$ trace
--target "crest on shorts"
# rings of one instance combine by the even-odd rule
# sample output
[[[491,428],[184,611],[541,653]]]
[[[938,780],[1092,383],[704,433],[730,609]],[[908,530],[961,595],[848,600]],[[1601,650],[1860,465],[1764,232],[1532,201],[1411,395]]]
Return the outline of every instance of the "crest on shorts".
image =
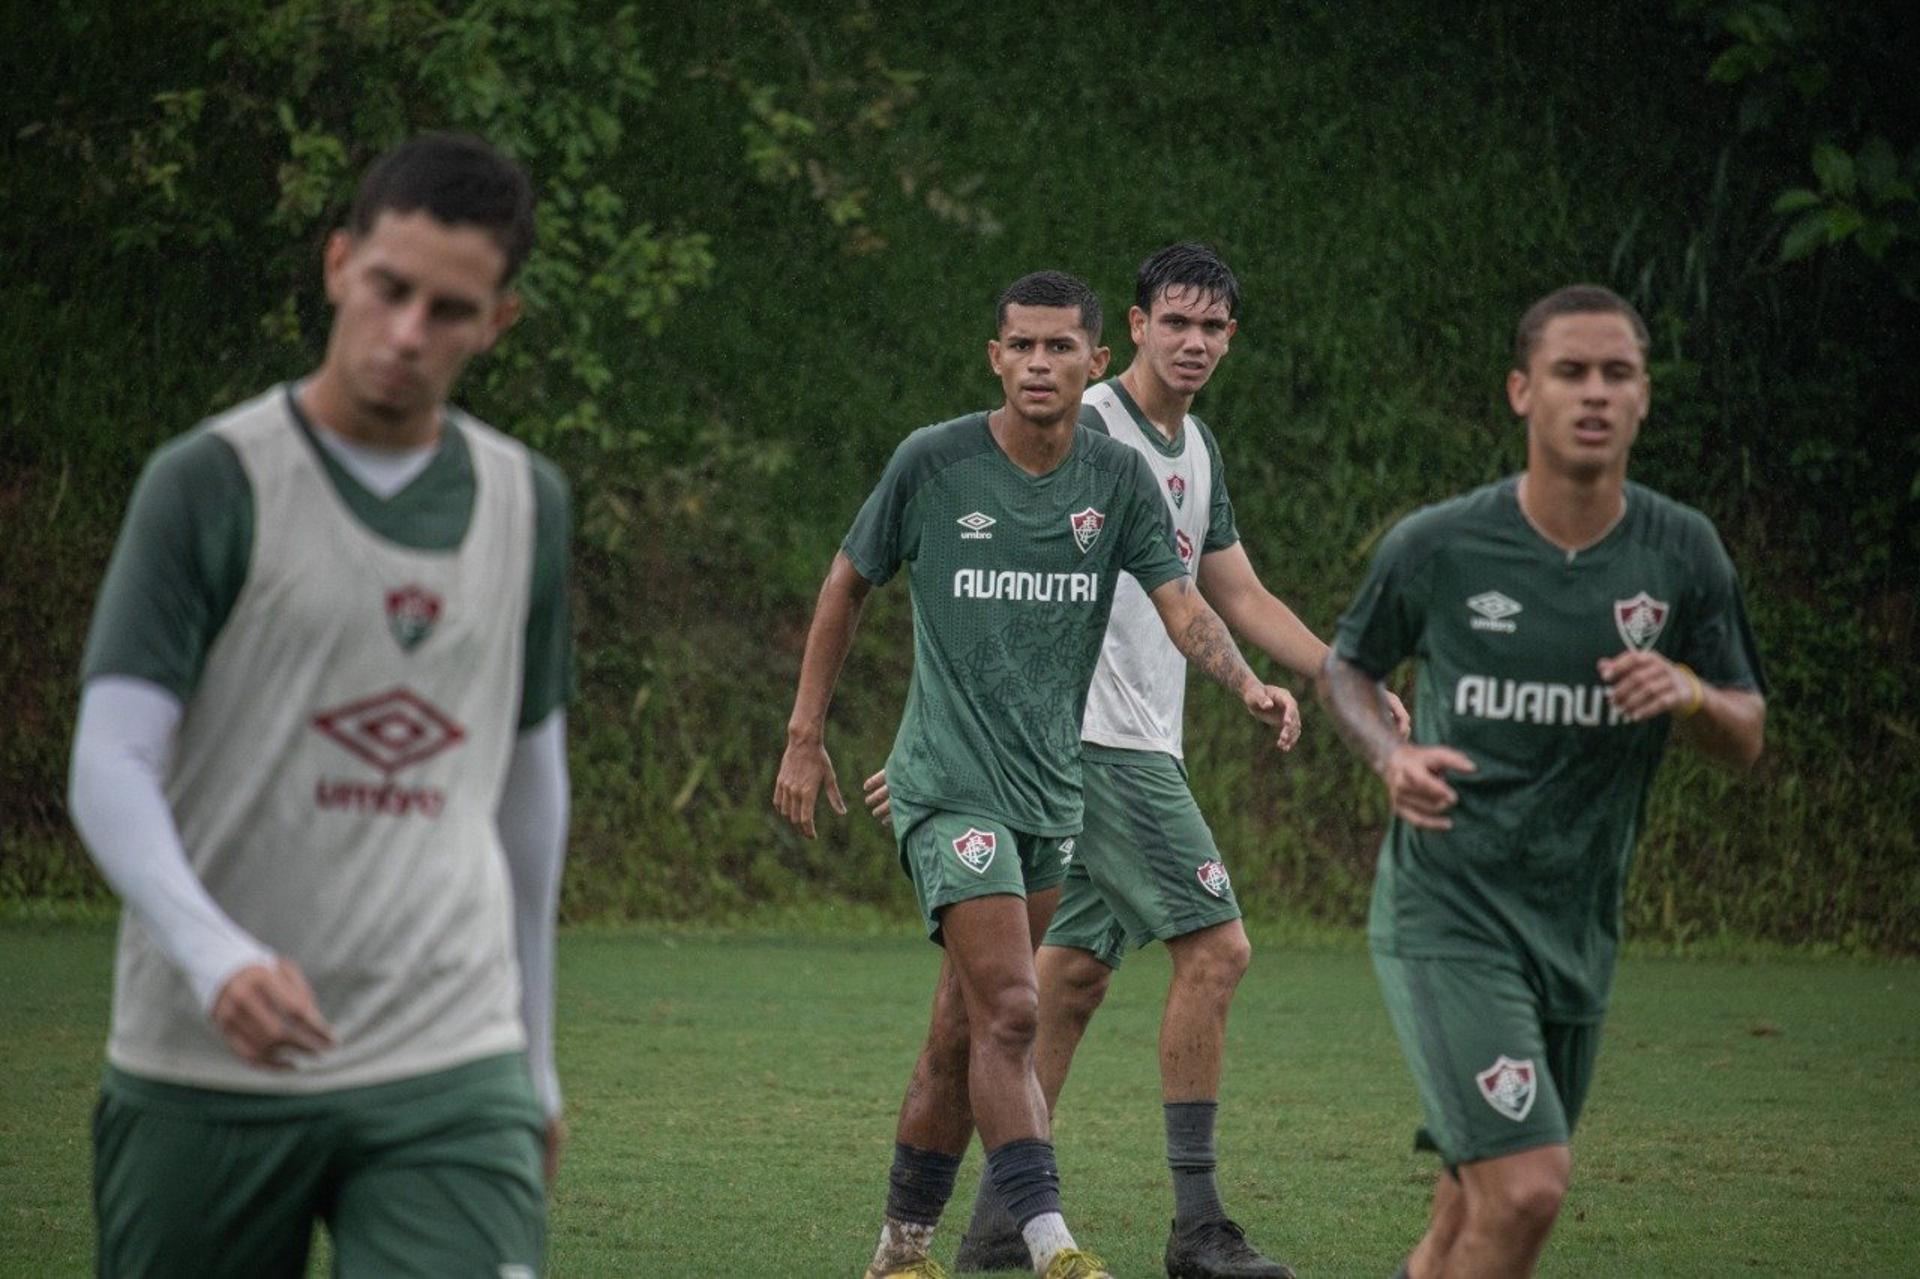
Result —
[[[1103,528],[1105,519],[1104,514],[1090,507],[1082,511],[1069,516],[1072,532],[1076,543],[1083,554],[1087,552]]]
[[[426,639],[434,628],[442,611],[443,603],[440,597],[415,584],[386,593],[385,604],[390,632],[404,651],[410,652]]]
[[[1069,864],[1073,858],[1076,840],[1073,836],[1061,841],[1059,845],[1060,860],[1062,865]]]
[[[994,832],[969,827],[963,835],[953,841],[952,846],[957,857],[967,868],[976,874],[983,875],[992,862],[996,851],[997,839]]]
[[[1176,510],[1183,508],[1187,487],[1187,482],[1183,476],[1177,474],[1167,477],[1167,485],[1170,497]]]
[[[1663,629],[1670,614],[1670,608],[1667,602],[1656,600],[1643,591],[1629,599],[1613,601],[1613,616],[1619,633],[1630,649],[1643,650],[1651,648]]]
[[[1184,566],[1190,564],[1193,556],[1193,543],[1189,535],[1183,530],[1176,530],[1175,536],[1176,548],[1179,556]]]
[[[1207,861],[1197,869],[1197,878],[1204,890],[1217,898],[1223,898],[1230,889],[1230,880],[1224,864],[1217,859]]]
[[[1531,1059],[1515,1061],[1502,1054],[1487,1068],[1475,1075],[1475,1080],[1483,1097],[1495,1111],[1515,1122],[1523,1121],[1530,1112],[1537,1094],[1535,1065]]]

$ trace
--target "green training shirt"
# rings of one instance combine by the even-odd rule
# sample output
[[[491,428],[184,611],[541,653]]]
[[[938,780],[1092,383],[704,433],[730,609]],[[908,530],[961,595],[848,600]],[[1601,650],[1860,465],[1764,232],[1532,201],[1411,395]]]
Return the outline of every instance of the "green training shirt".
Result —
[[[228,617],[247,577],[254,540],[254,505],[248,480],[230,443],[198,428],[156,450],[137,483],[96,604],[83,661],[82,680],[105,675],[131,676],[156,683],[187,702],[196,687],[208,652]],[[289,387],[283,388],[291,419],[312,448],[344,503],[366,527],[384,540],[418,550],[449,550],[461,545],[474,510],[474,468],[458,411],[449,408],[440,447],[421,474],[387,500],[366,489],[319,443]],[[567,484],[554,464],[534,454],[535,546],[518,727],[533,728],[564,703],[572,676],[567,579],[569,500]]]
[[[1080,725],[1090,679],[1097,663],[1119,572],[1128,572],[1149,592],[1185,572],[1173,544],[1166,508],[1143,456],[1124,445],[1077,424],[1068,456],[1045,476],[1031,476],[1014,464],[992,438],[984,411],[917,431],[900,445],[844,541],[842,549],[863,578],[881,585],[906,563],[913,600],[915,663],[906,708],[886,769],[891,791],[920,806],[998,817],[1024,833],[1060,836],[1076,834],[1081,826]]]
[[[1647,793],[1670,732],[1671,716],[1634,724],[1617,715],[1596,663],[1631,649],[1652,649],[1719,686],[1763,691],[1763,676],[1733,568],[1710,521],[1698,512],[1629,482],[1623,518],[1598,544],[1571,554],[1542,537],[1520,510],[1514,477],[1408,516],[1384,538],[1363,588],[1337,628],[1337,654],[1379,679],[1408,657],[1419,659],[1414,742],[1455,747],[1475,762],[1478,771],[1448,777],[1459,798],[1449,832],[1424,831],[1393,818],[1381,849],[1368,933],[1376,949],[1405,957],[1517,957],[1535,982],[1550,1020],[1597,1020],[1607,1003],[1620,933],[1620,903]]]

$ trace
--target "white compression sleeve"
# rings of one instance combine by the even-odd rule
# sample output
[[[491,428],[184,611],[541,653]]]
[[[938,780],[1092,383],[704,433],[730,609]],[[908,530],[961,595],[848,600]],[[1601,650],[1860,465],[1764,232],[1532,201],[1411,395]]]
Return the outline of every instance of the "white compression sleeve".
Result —
[[[522,991],[522,1014],[528,1042],[527,1056],[538,1100],[550,1118],[559,1115],[562,1100],[553,1054],[554,952],[557,909],[570,808],[563,711],[558,711],[517,737],[496,819],[513,889],[516,944]]]
[[[187,978],[201,1008],[209,1011],[228,980],[243,966],[273,961],[273,953],[234,922],[212,898],[189,865],[164,790],[165,772],[183,707],[177,697],[154,683],[130,677],[102,676],[89,680],[84,688],[71,761],[69,808],[75,827],[107,880],[167,957]]]

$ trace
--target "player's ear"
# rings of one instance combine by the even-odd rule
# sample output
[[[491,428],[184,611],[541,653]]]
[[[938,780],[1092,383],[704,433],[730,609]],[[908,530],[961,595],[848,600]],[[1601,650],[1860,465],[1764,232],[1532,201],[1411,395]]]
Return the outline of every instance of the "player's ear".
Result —
[[[1136,347],[1144,341],[1149,323],[1148,313],[1135,304],[1129,308],[1128,314],[1130,338]]]
[[[987,345],[987,353],[990,369],[998,376],[1001,371],[1000,367],[1001,347],[997,339],[990,339]]]
[[[1111,357],[1111,349],[1106,346],[1097,346],[1094,351],[1089,371],[1089,381],[1096,380],[1103,376]]]
[[[1530,380],[1524,371],[1517,369],[1511,369],[1508,374],[1506,388],[1510,406],[1515,415],[1525,419],[1529,411],[1531,399]]]
[[[507,292],[501,294],[497,300],[491,317],[489,334],[481,350],[489,350],[512,325],[516,323],[522,312],[522,299],[517,293]]]
[[[323,249],[323,277],[326,295],[331,303],[338,305],[344,295],[346,265],[354,246],[354,239],[349,231],[341,227],[330,233]]]

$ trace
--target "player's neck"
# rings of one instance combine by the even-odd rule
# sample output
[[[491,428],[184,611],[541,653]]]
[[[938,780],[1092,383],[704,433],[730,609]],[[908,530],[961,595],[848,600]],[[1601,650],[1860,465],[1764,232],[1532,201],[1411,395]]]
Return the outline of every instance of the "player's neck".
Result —
[[[1176,393],[1150,371],[1141,360],[1136,359],[1119,377],[1119,381],[1145,417],[1169,444],[1178,439],[1194,397]]]
[[[441,435],[443,415],[438,404],[420,413],[399,417],[370,412],[350,395],[342,380],[324,364],[296,392],[300,406],[312,424],[356,445],[397,452],[411,451],[434,444]]]
[[[1079,405],[1076,400],[1071,411],[1054,421],[1040,422],[1022,415],[1009,404],[988,414],[988,428],[991,436],[1010,460],[1021,470],[1033,476],[1045,475],[1061,464],[1072,449]]]
[[[1568,475],[1540,465],[1530,465],[1520,478],[1516,496],[1523,515],[1542,537],[1568,553],[1583,550],[1605,538],[1625,515],[1624,473],[1605,472],[1590,478]]]

